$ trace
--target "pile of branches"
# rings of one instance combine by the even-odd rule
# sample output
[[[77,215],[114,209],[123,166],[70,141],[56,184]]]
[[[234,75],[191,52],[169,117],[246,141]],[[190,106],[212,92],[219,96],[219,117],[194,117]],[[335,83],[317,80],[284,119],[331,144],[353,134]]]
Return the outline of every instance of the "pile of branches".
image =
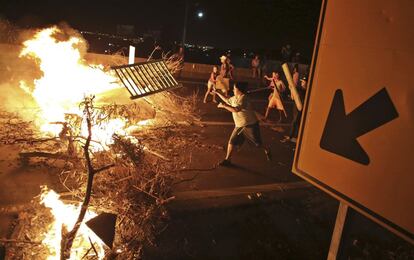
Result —
[[[188,166],[188,158],[179,156],[178,149],[183,149],[187,144],[185,134],[180,135],[179,125],[170,124],[166,127],[150,125],[151,130],[147,130],[127,136],[113,135],[113,144],[109,145],[107,149],[99,151],[92,151],[88,145],[95,140],[86,136],[81,136],[79,128],[82,124],[82,120],[89,120],[91,126],[100,124],[112,118],[121,116],[130,122],[134,122],[134,114],[131,110],[115,105],[100,107],[94,107],[93,98],[86,99],[82,105],[88,112],[81,118],[75,115],[67,115],[67,122],[62,122],[62,133],[52,141],[62,144],[58,147],[61,154],[66,146],[66,153],[72,155],[62,159],[66,160],[59,176],[61,186],[58,190],[64,202],[78,205],[83,202],[85,207],[97,213],[109,212],[117,215],[116,232],[113,249],[106,248],[106,257],[110,259],[117,256],[121,259],[134,259],[143,257],[145,248],[156,246],[155,239],[168,225],[168,214],[165,205],[175,198],[171,196],[171,187],[178,171]],[[26,231],[14,238],[23,243],[8,244],[9,259],[25,259],[28,255],[34,259],[42,259],[48,252],[41,242],[48,226],[47,222],[52,219],[48,209],[40,205],[39,197],[35,199],[20,215],[19,224]],[[88,189],[91,168],[93,172],[91,190]],[[56,158],[51,158],[48,162],[51,166],[56,167]],[[165,140],[174,133],[174,143],[169,143]],[[93,254],[93,250],[88,250],[92,253],[85,259],[97,259]],[[159,151],[168,151],[168,155],[162,155]],[[172,161],[169,157],[172,153],[174,157]],[[27,140],[26,145],[34,143]],[[84,202],[89,196],[87,206]],[[169,101],[172,105],[176,101]],[[31,134],[29,139],[34,139]],[[168,148],[169,144],[174,149]],[[69,229],[67,234],[72,233]]]
[[[5,111],[0,111],[0,125],[3,127],[0,127],[0,144],[4,145],[8,145],[17,143],[22,142],[26,140],[32,140],[37,139],[36,136],[37,134],[35,129],[33,126],[32,122],[28,122],[23,120],[17,113],[12,113]]]
[[[145,101],[152,105],[156,112],[158,119],[172,123],[186,122],[192,124],[200,120],[197,114],[196,107],[198,93],[194,93],[189,97],[182,97],[177,95],[173,92],[162,92],[144,99]]]
[[[164,53],[162,54],[162,58],[165,62],[168,68],[172,74],[176,74],[180,72],[183,69],[184,65],[184,61],[183,56],[178,54],[179,53],[171,54],[168,52],[169,53]]]

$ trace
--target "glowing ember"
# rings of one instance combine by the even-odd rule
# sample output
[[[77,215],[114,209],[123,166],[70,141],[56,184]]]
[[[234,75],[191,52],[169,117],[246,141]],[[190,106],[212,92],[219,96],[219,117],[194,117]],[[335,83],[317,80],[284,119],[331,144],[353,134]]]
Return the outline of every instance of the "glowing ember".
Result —
[[[111,83],[117,80],[115,77],[104,72],[101,65],[91,67],[82,60],[82,56],[79,48],[84,44],[84,40],[80,38],[72,36],[65,40],[58,40],[53,36],[64,33],[56,27],[52,27],[38,32],[34,35],[33,39],[23,42],[24,47],[20,54],[20,57],[28,57],[36,59],[43,74],[41,78],[34,81],[34,87],[32,90],[25,81],[20,81],[20,87],[26,92],[31,94],[40,107],[41,112],[39,116],[38,123],[42,131],[57,135],[61,131],[61,126],[56,124],[49,124],[49,122],[64,122],[65,113],[76,114],[81,116],[82,112],[79,108],[79,104],[85,96],[93,94],[98,94],[121,86]],[[125,125],[122,119],[107,122],[107,125],[102,124],[93,131],[94,134],[93,139],[101,142],[105,145],[109,143],[113,133],[122,131]]]
[[[60,248],[62,224],[69,231],[72,229],[77,219],[81,206],[66,205],[59,199],[59,195],[52,190],[48,190],[47,187],[43,187],[41,197],[41,203],[50,209],[55,221],[50,226],[49,230],[45,235],[45,237],[42,242],[50,250],[49,260],[56,259],[60,259]],[[89,240],[89,237],[94,244],[94,245],[99,255],[99,259],[103,259],[104,255],[103,243],[84,223],[98,214],[90,211],[87,211],[83,224],[81,225],[74,242],[71,253],[71,259],[81,259],[91,247]],[[95,254],[93,250],[91,250],[91,254]]]

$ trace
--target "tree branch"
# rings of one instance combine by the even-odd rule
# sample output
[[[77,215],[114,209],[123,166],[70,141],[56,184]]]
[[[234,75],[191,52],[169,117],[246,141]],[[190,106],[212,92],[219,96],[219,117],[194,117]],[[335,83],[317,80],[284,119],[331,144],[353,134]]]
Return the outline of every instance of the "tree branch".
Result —
[[[70,254],[73,242],[86,214],[89,204],[92,192],[93,180],[95,173],[108,169],[114,165],[109,165],[96,170],[93,168],[92,161],[90,155],[89,149],[92,138],[92,117],[93,101],[93,97],[90,98],[85,98],[83,103],[84,107],[84,112],[87,125],[88,133],[85,144],[83,147],[84,154],[86,161],[87,171],[88,175],[86,191],[85,195],[78,218],[72,230],[66,234],[62,234],[61,247],[61,260],[65,260],[70,258]]]
[[[111,168],[115,166],[115,164],[112,164],[99,168],[95,170],[94,169],[94,174],[98,173],[102,171],[104,171]]]
[[[0,243],[25,243],[38,245],[43,243],[35,241],[24,240],[8,239],[0,239]]]

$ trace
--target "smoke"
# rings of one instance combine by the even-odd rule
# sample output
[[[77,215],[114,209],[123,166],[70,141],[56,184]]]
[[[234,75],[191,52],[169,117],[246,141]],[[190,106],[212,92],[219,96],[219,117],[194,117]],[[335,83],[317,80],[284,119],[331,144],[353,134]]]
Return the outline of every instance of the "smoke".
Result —
[[[28,82],[33,82],[34,79],[40,77],[41,73],[34,61],[27,60],[18,58],[21,47],[23,32],[7,21],[3,20],[0,20],[0,98],[2,101],[0,105],[2,110],[5,110],[9,112],[17,112],[26,119],[29,119],[36,112],[31,112],[36,110],[36,105],[33,99],[19,87],[20,81],[24,80]],[[28,31],[24,33],[28,36]]]

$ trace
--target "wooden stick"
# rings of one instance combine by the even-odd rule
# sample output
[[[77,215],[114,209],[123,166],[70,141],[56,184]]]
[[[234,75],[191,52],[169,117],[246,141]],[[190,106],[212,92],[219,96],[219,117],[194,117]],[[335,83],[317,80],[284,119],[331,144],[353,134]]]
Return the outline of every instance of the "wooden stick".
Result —
[[[97,169],[94,171],[94,174],[98,173],[102,171],[104,171],[115,166],[115,164],[111,164]]]
[[[157,196],[154,195],[142,189],[135,185],[133,185],[133,187],[142,192],[145,194],[146,194],[157,201],[159,200],[161,201],[162,199],[157,197]]]
[[[170,159],[156,152],[151,150],[145,146],[144,146],[143,150],[149,153],[162,159],[166,161],[171,161]]]
[[[89,253],[92,249],[92,248],[91,246],[83,256],[81,259],[81,260],[85,258]]]
[[[116,180],[115,183],[119,183],[130,179],[134,176],[130,175],[129,176]]]
[[[92,247],[92,248],[94,251],[97,257],[99,257],[99,255],[95,247],[93,242],[92,241],[90,237],[88,237],[90,243]]]
[[[68,156],[67,154],[59,153],[50,153],[37,151],[35,152],[20,152],[19,155],[24,158],[33,157],[41,157],[57,159],[77,159],[79,158]]]
[[[0,238],[0,243],[24,243],[33,244],[37,245],[42,244],[41,242],[25,240],[9,239]]]
[[[160,204],[164,204],[169,202],[173,200],[175,200],[176,197],[174,196],[172,196],[164,200],[162,200]]]

